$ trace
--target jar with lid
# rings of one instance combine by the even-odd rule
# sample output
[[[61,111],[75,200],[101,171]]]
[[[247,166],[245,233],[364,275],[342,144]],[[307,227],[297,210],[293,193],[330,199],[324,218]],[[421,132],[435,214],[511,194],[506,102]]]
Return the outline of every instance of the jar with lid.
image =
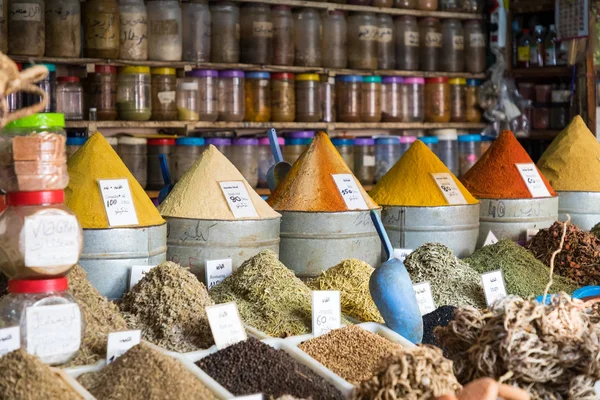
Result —
[[[382,116],[381,93],[382,80],[380,76],[364,76],[362,80],[361,86],[360,103],[361,101],[360,112],[360,117],[362,122],[380,122]]]
[[[173,173],[175,181],[179,181],[182,177],[201,155],[205,148],[205,139],[197,137],[181,137],[176,139],[176,145],[172,153],[172,159],[174,171]]]
[[[268,188],[267,177],[267,173],[270,168],[275,164],[275,161],[271,149],[269,139],[268,137],[263,137],[259,139],[256,156],[258,160],[258,182],[257,187],[262,188]],[[280,147],[284,152],[285,139],[281,137],[278,137],[278,142]]]
[[[56,92],[57,112],[63,114],[66,120],[84,120],[83,89],[78,77],[74,76],[58,77],[58,83]]]
[[[438,139],[438,145],[436,154],[438,157],[455,176],[460,176],[459,152],[458,147],[458,137],[456,129],[440,129],[431,131]]]
[[[88,138],[84,137],[67,137],[66,141],[67,159],[69,159],[84,145]]]
[[[419,48],[420,44],[419,33],[419,27],[416,18],[412,16],[400,16],[395,19],[396,52],[397,56],[396,61],[396,68],[400,70],[414,71],[419,69]]]
[[[90,107],[96,109],[97,120],[104,121],[114,121],[117,117],[116,101],[117,91],[117,70],[115,66],[101,65],[95,65],[95,72],[92,77],[89,85],[90,91],[89,97]]]
[[[274,73],[271,77],[271,120],[274,122],[294,122],[296,110],[295,101],[295,76],[291,73]]]
[[[439,19],[430,17],[422,19],[419,23],[419,27],[420,31],[419,35],[420,39],[420,69],[424,71],[439,71],[441,62],[442,52],[442,38],[441,25]]]
[[[551,105],[551,109],[549,125],[550,129],[564,129],[567,125],[569,121],[569,103],[571,92],[562,88],[557,88],[552,90],[551,97],[552,102]]]
[[[381,103],[382,107],[382,118],[383,122],[402,122],[402,95],[401,95],[403,84],[403,78],[395,76],[387,76],[382,79]]]
[[[147,139],[127,136],[118,137],[118,154],[123,162],[138,182],[142,188],[145,188],[147,184]]]
[[[296,85],[295,89],[296,95],[296,122],[317,122],[321,120],[320,84],[320,78],[318,74],[298,74],[296,77]]]
[[[216,147],[223,155],[229,159],[231,159],[231,149],[232,139],[228,138],[218,137],[213,138],[205,138],[205,142],[207,146],[212,145]]]
[[[83,3],[83,21],[84,43],[84,53],[86,57],[108,59],[118,59],[120,52],[120,14],[119,7],[116,0],[88,0]]]
[[[401,158],[400,138],[396,136],[391,136],[389,137],[379,137],[375,138],[375,182],[379,181],[396,163]]]
[[[322,24],[323,28],[322,43],[322,49],[323,67],[328,68],[347,68],[347,28],[345,15],[343,11],[335,10],[324,12]]]
[[[191,77],[198,83],[199,98],[198,111],[199,121],[215,122],[218,118],[218,98],[217,94],[218,90],[218,70],[200,69],[195,69],[186,73],[186,76]]]
[[[321,121],[326,122],[336,122],[336,106],[335,95],[336,97],[335,88],[335,78],[325,75],[321,75],[320,78],[321,84],[320,88],[321,92],[320,94],[321,106]]]
[[[393,6],[394,2],[394,0],[373,0],[372,6],[375,7],[391,8]]]
[[[414,132],[414,133],[423,134],[423,132],[416,132],[419,130],[412,131],[408,130],[403,132],[403,136],[399,136],[400,146],[400,158],[406,153],[413,143],[417,140],[417,136],[410,135]]]
[[[482,116],[481,111],[479,105],[478,95],[479,87],[481,83],[479,79],[468,79],[466,82],[465,102],[466,106],[466,122],[476,123],[481,122]]]
[[[8,284],[8,293],[0,302],[0,328],[6,328],[16,326],[20,326],[20,344],[29,353],[37,357],[45,364],[54,365],[67,363],[74,358],[80,348],[84,332],[84,320],[77,302],[68,290],[68,281],[66,277],[37,280],[11,280]]]
[[[54,113],[41,113],[16,120],[4,126],[0,140],[0,154],[4,155],[0,159],[0,190],[7,192],[62,190],[67,187],[69,180],[67,169],[66,144],[63,115]]]
[[[48,102],[45,108],[40,112],[45,113],[49,113],[56,112],[56,64],[36,64],[44,66],[48,69],[49,73],[47,77],[35,83],[38,86],[47,93],[48,98]],[[31,106],[40,102],[41,100],[41,96],[32,93],[24,92],[23,98],[25,106]],[[26,64],[25,69],[32,67],[35,64]]]
[[[176,104],[177,114],[177,119],[181,121],[199,121],[199,86],[198,81],[190,77],[177,79]]]
[[[79,58],[81,51],[81,9],[79,0],[46,0],[45,9],[45,57],[62,57]]]
[[[464,135],[458,135],[459,155],[460,175],[464,175],[478,160],[481,156],[481,146],[482,140],[481,135],[477,134],[468,134]]]
[[[231,156],[230,160],[235,167],[239,170],[251,187],[256,188],[258,184],[258,160],[256,152],[258,144],[258,139],[254,138],[239,137],[234,140],[231,149]]]
[[[377,18],[375,14],[364,12],[352,12],[348,18],[347,40],[348,46],[348,64],[350,69],[369,69],[374,70],[378,69],[378,59],[379,31]]]
[[[458,12],[463,11],[462,8],[462,0],[440,0],[439,5],[440,11]]]
[[[141,66],[137,67],[133,66],[131,67],[123,67],[120,71],[118,77],[118,81],[116,105],[120,119],[128,121],[148,121],[152,115],[151,82],[150,68]]]
[[[216,63],[239,63],[240,57],[240,47],[239,43],[240,37],[240,18],[239,7],[236,3],[228,1],[219,1],[221,2],[211,4],[210,7],[212,21],[211,30],[211,62]]]
[[[311,142],[315,135],[315,131],[299,131],[295,132],[291,132],[286,134],[285,142],[285,146],[282,152],[283,157],[285,161],[293,165],[300,156],[307,148]]]
[[[466,79],[462,78],[453,78],[449,80],[450,90],[450,122],[466,122]]]
[[[152,97],[151,101],[152,109],[152,120],[159,121],[173,121],[177,119],[178,113],[176,99],[177,80],[175,68],[151,68],[151,91]]]
[[[239,70],[227,70],[219,72],[218,108],[220,121],[235,122],[239,122],[244,119],[245,111],[245,95],[244,72]]]
[[[165,138],[161,138],[159,139],[147,139],[147,189],[152,190],[161,190],[165,185],[162,174],[162,168],[161,170],[159,155],[165,155],[170,172],[174,170],[172,155],[175,145],[175,139]]]
[[[339,153],[346,164],[351,171],[354,171],[354,165],[355,161],[354,156],[354,139],[350,138],[332,138],[331,141],[336,148]]]
[[[378,25],[378,69],[393,70],[396,66],[396,50],[394,30],[394,23],[391,16],[383,14],[379,14],[377,17]]]
[[[290,66],[294,64],[295,51],[294,50],[294,19],[290,6],[282,5],[276,5],[271,8],[271,18],[273,26],[273,50],[272,65],[283,65]]]
[[[3,4],[0,7],[3,16],[0,20],[0,51],[8,55],[8,26],[7,22],[8,10],[8,2],[3,0]]]
[[[462,0],[462,10],[466,12],[480,13],[483,12],[484,6],[484,1],[482,0]]]
[[[17,110],[23,108],[23,92],[17,91],[19,92],[14,92],[8,95],[6,100],[9,113],[13,113]],[[16,63],[17,68],[20,73],[23,69],[21,63]]]
[[[318,67],[322,64],[321,41],[321,33],[322,29],[321,20],[319,13],[316,9],[308,8],[301,8],[294,11],[295,64],[298,66],[309,67]]]
[[[45,48],[45,4],[44,0],[9,0],[8,29],[8,50],[11,55],[19,55],[40,57],[44,56]]]
[[[404,78],[401,88],[401,97],[400,101],[401,107],[401,118],[403,122],[423,122],[425,119],[425,97],[424,86],[425,82],[424,78],[416,77],[410,77],[408,78]]]
[[[442,70],[448,72],[463,72],[465,67],[464,38],[464,33],[462,24],[459,20],[453,19],[446,19],[442,25]]]
[[[425,82],[425,122],[450,122],[451,115],[450,110],[451,102],[450,87],[448,78],[442,77],[437,78],[427,78]]]
[[[209,6],[207,0],[192,0],[188,3],[182,3],[182,23],[183,45],[183,60],[195,62],[210,62],[211,46],[211,27],[212,21]]]
[[[339,122],[361,122],[361,86],[363,81],[363,77],[359,75],[341,75],[336,78],[336,117]]]
[[[266,72],[245,72],[245,115],[244,120],[251,122],[268,122],[271,118],[271,96],[270,73]]]
[[[552,86],[548,84],[539,84],[535,85],[536,101],[535,106],[533,110],[533,116],[532,127],[535,129],[539,129],[541,130],[549,128],[550,110],[551,96],[552,90]]]
[[[436,154],[437,154],[437,150],[439,142],[439,141],[438,137],[434,136],[426,136],[422,137],[419,137],[419,140],[425,144],[430,150]]]
[[[395,8],[406,9],[416,9],[418,5],[418,0],[394,0],[394,6]]]
[[[487,135],[482,135],[481,153],[482,155],[490,148],[493,143],[495,139],[495,138],[492,137]]]
[[[256,64],[271,64],[272,55],[273,27],[270,6],[265,4],[257,3],[242,3],[240,11],[240,24],[241,34],[240,38],[241,60],[242,63]]]
[[[371,185],[374,183],[375,171],[375,140],[370,137],[357,137],[354,141],[354,167],[353,172],[362,185]]]
[[[149,28],[148,41],[149,45],[148,54],[150,60],[167,61],[180,61],[182,58],[183,47],[182,46],[182,11],[178,0],[149,0],[147,5],[148,21]]]
[[[117,152],[118,148],[118,138],[113,136],[114,137],[105,137],[106,142],[112,147],[115,152]],[[87,137],[86,140],[87,142]]]
[[[120,59],[127,60],[148,60],[148,42],[147,19],[147,11],[143,0],[119,0],[120,20]]]
[[[436,11],[438,8],[438,0],[418,0],[417,7],[419,10],[430,11]]]
[[[535,87],[534,83],[530,82],[519,82],[518,85],[519,94],[520,94],[523,100],[523,113],[527,120],[531,122],[533,118],[533,103],[535,99]]]
[[[466,67],[467,72],[474,73],[483,73],[486,69],[486,42],[484,30],[482,22],[477,20],[471,20],[466,22],[464,27],[465,41],[465,53]]]

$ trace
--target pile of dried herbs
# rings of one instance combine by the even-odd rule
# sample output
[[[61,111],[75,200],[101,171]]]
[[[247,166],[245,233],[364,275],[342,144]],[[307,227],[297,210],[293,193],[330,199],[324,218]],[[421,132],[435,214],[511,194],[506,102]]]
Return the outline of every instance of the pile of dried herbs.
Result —
[[[600,238],[600,223],[598,223],[591,229],[591,233],[595,235],[598,238]]]

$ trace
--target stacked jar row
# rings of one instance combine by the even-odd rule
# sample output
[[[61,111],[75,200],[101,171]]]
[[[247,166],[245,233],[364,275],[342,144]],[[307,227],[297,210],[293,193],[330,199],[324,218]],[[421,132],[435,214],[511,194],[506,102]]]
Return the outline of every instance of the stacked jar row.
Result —
[[[338,3],[356,5],[380,7],[394,7],[404,9],[415,9],[427,11],[435,11],[437,10],[458,12],[462,11],[467,12],[481,12],[483,8],[483,1],[477,0],[393,0],[329,0],[330,3]]]

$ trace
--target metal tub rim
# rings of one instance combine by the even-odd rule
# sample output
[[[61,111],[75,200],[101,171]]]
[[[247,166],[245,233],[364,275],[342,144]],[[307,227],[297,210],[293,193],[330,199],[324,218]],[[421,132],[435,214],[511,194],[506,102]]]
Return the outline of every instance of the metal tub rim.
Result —
[[[161,226],[166,225],[166,219],[164,223],[158,224],[142,226],[143,225],[133,226],[112,227],[106,228],[87,228],[81,227],[85,231],[112,231],[128,229],[139,229],[160,227]]]

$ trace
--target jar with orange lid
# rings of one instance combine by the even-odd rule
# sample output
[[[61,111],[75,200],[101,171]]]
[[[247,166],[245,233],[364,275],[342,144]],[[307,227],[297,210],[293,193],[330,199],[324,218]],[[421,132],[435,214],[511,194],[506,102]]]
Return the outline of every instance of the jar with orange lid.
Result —
[[[291,73],[275,73],[271,75],[271,120],[274,122],[294,122],[296,112],[295,97],[295,76]]]
[[[450,108],[451,99],[449,82],[448,78],[442,77],[436,78],[427,78],[425,81],[425,122],[441,122],[443,123],[450,122],[451,117]]]
[[[451,116],[450,121],[453,122],[466,122],[466,79],[462,78],[453,78],[449,80],[450,90],[450,104],[450,112]]]
[[[476,123],[481,122],[482,116],[479,104],[478,94],[481,81],[477,79],[468,79],[466,83],[465,99],[466,107],[466,122]]]
[[[320,78],[318,74],[298,74],[296,77],[296,85],[295,89],[296,95],[296,122],[316,122],[320,121],[321,117],[320,86]]]
[[[266,122],[270,121],[271,115],[271,96],[270,73],[266,72],[245,72],[245,113],[244,120],[250,122]]]

